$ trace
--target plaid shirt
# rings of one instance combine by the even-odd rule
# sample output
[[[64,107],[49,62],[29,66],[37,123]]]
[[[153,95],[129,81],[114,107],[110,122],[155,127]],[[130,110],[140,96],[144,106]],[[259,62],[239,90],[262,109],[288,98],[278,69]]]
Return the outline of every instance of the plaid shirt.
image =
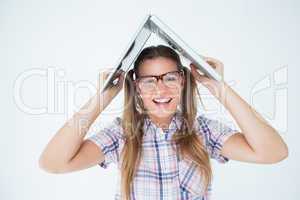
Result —
[[[142,149],[143,153],[140,164],[135,175],[130,199],[142,200],[147,199],[151,200],[155,199],[166,200],[206,200],[210,199],[211,191],[211,186],[210,184],[207,191],[202,192],[201,176],[196,169],[196,165],[189,160],[180,158],[177,147],[171,141],[172,134],[179,128],[182,121],[180,113],[176,111],[166,132],[158,127],[147,117],[144,126],[144,133]],[[228,162],[228,158],[221,155],[221,150],[222,146],[227,139],[237,131],[216,120],[209,119],[200,114],[196,119],[195,128],[197,133],[201,139],[210,157],[222,163]],[[117,116],[110,124],[97,133],[87,138],[97,144],[103,153],[105,158],[103,162],[98,164],[105,169],[111,162],[117,164],[120,170],[120,155],[124,142],[122,135],[121,118]],[[120,194],[120,187],[118,188],[114,199],[121,199]],[[120,176],[118,177],[118,185],[120,186]]]

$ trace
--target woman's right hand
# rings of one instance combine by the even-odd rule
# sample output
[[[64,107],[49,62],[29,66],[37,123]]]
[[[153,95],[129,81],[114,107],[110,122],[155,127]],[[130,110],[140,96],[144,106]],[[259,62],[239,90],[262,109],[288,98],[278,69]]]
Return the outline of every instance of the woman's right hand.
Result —
[[[113,86],[108,88],[100,94],[100,101],[102,105],[101,105],[103,109],[110,104],[110,103],[117,94],[122,90],[123,86],[124,79],[125,73],[123,70],[120,70],[117,74],[118,80],[117,84]],[[112,70],[107,70],[100,73],[97,87],[97,91],[100,93],[101,89],[102,88],[105,81],[112,72]]]
[[[110,72],[106,71],[101,73],[97,89],[97,94],[90,99],[79,111],[61,127],[47,145],[40,157],[39,162],[40,167],[49,172],[56,173],[63,173],[88,168],[98,163],[104,159],[103,153],[99,149],[94,143],[87,141],[83,142],[85,136],[91,125],[102,111],[120,91],[123,88],[124,72],[121,70],[118,76],[119,80],[117,84],[100,94],[99,86],[103,85],[104,81],[108,76]],[[100,99],[100,108],[98,103]]]

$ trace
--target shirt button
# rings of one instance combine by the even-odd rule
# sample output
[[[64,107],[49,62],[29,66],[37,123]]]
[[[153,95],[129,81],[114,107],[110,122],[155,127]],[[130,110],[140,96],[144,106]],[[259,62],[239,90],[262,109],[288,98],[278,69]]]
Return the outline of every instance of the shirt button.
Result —
[[[169,133],[168,129],[164,134],[165,134],[165,140],[168,140]]]

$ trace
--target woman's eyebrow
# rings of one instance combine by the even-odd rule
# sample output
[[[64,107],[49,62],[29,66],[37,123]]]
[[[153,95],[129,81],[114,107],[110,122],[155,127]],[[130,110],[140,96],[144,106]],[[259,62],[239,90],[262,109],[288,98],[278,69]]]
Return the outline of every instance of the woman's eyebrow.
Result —
[[[170,72],[174,72],[178,70],[170,70],[172,71],[168,71],[164,73],[157,75],[152,74],[151,76],[151,74],[147,75],[139,75],[139,77],[145,77],[156,76],[160,76],[166,74]]]

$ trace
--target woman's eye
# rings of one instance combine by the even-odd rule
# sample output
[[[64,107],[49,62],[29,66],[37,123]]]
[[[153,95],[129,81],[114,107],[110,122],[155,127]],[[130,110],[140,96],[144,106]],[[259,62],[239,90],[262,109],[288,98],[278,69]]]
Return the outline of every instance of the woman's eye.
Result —
[[[176,81],[178,79],[174,76],[169,76],[165,78],[165,81]]]
[[[155,82],[155,80],[153,79],[147,79],[149,78],[145,79],[142,81],[144,84],[151,84]]]

